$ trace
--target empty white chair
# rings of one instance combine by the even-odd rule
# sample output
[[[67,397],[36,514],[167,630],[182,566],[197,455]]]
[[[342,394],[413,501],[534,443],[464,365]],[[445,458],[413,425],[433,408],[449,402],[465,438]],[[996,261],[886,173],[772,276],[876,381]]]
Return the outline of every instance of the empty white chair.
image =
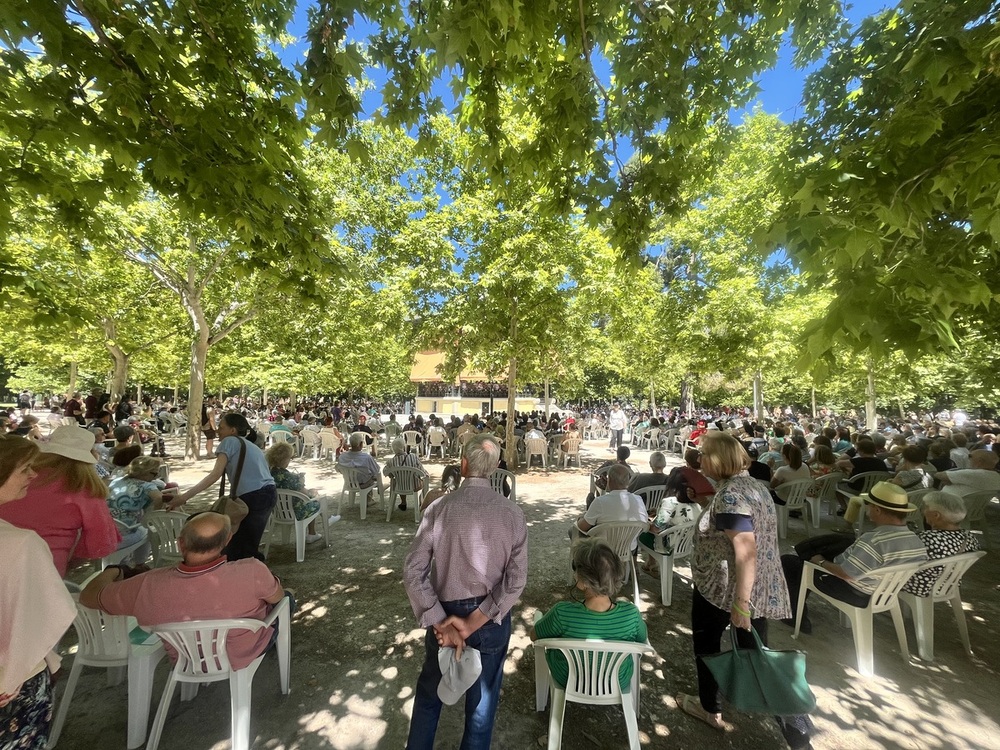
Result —
[[[663,606],[670,606],[672,601],[673,571],[676,561],[689,557],[693,550],[695,533],[697,529],[697,521],[689,521],[666,528],[655,536],[653,546],[649,547],[640,540],[639,547],[649,556],[656,561],[659,571],[661,594],[661,602]]]
[[[929,493],[935,490],[926,488],[907,492],[907,499],[910,504],[915,506],[916,510],[907,515],[906,521],[909,526],[918,532],[924,530],[923,503],[923,498]]]
[[[127,748],[138,748],[145,742],[153,683],[153,670],[165,653],[162,643],[134,645],[130,642],[129,633],[136,626],[133,618],[111,615],[85,607],[77,602],[77,614],[73,624],[78,636],[78,648],[49,734],[48,747],[53,748],[60,737],[83,667],[108,668],[108,683],[112,686],[121,682],[123,667],[128,669],[128,711]]]
[[[648,517],[651,520],[655,518],[665,495],[666,489],[666,485],[656,485],[641,488],[634,493],[638,496],[643,499]]]
[[[548,446],[545,438],[525,438],[526,463],[527,467],[531,468],[532,456],[539,456],[543,468],[547,469],[547,450]]]
[[[640,437],[639,442],[640,447],[644,447],[650,450],[655,450],[659,445],[660,430],[657,428],[653,428],[645,431]]]
[[[263,420],[258,422],[255,428],[258,434],[266,436],[272,430],[273,424],[269,421]]]
[[[378,493],[384,503],[385,498],[377,483],[366,488],[362,488],[357,477],[357,471],[353,468],[337,465],[337,470],[345,477],[338,504],[338,515],[342,513],[344,499],[346,494],[350,506],[358,500],[360,507],[360,516],[362,520],[366,519],[368,498],[371,494]]]
[[[972,654],[971,643],[961,598],[960,583],[966,571],[976,562],[985,555],[986,551],[977,551],[931,560],[920,566],[918,572],[940,568],[940,573],[929,596],[923,597],[904,591],[900,592],[899,597],[909,608],[913,616],[920,658],[927,661],[934,661],[934,605],[939,602],[948,602],[954,615],[961,640],[967,653]]]
[[[176,683],[198,684],[226,680],[230,682],[232,750],[249,750],[250,742],[251,687],[254,674],[264,657],[263,653],[243,669],[235,670],[231,667],[227,651],[227,636],[230,630],[258,630],[278,622],[278,632],[276,645],[282,694],[288,695],[289,691],[290,645],[290,620],[288,599],[283,597],[265,620],[241,619],[194,621],[165,624],[150,629],[177,651],[178,658],[168,678],[145,750],[157,750]]]
[[[496,469],[490,478],[491,489],[500,494],[504,494],[503,486],[505,481],[509,482],[510,490],[509,500],[517,503],[516,494],[516,477],[512,472],[500,469]]]
[[[394,466],[386,469],[385,474],[390,480],[388,493],[386,521],[391,521],[396,496],[403,496],[405,503],[413,505],[415,523],[420,523],[420,505],[426,492],[429,476],[423,471],[415,467],[405,466]],[[418,490],[417,484],[421,485]]]
[[[563,639],[541,639],[535,641],[536,679],[536,708],[544,711],[544,698],[551,689],[551,701],[548,740],[548,750],[560,750],[566,702],[571,702],[594,705],[620,705],[624,714],[630,750],[639,750],[638,723],[640,656],[654,651],[649,644],[615,641]],[[544,654],[546,649],[558,649],[566,657],[569,672],[566,688],[560,688],[550,677]],[[625,659],[633,659],[633,674],[629,691],[623,693],[619,680],[619,669]]]
[[[297,455],[298,442],[295,436],[291,433],[284,430],[271,430],[269,433],[270,444],[273,445],[279,443],[288,443],[292,445]]]
[[[285,535],[290,531],[294,533],[296,549],[296,561],[300,563],[304,561],[307,528],[310,523],[321,517],[322,513],[318,511],[301,520],[297,519],[294,510],[294,500],[298,499],[302,502],[307,502],[311,499],[305,493],[282,489],[277,491],[277,501],[272,512],[273,524]],[[329,525],[321,518],[324,529],[326,542],[329,547]]]
[[[912,563],[881,568],[871,572],[865,579],[876,583],[876,587],[867,606],[863,608],[843,602],[826,594],[815,587],[814,576],[816,571],[822,572],[822,568],[808,561],[804,563],[800,592],[796,610],[794,638],[798,637],[807,594],[811,591],[846,615],[851,625],[854,640],[859,673],[866,677],[873,676],[873,615],[879,613],[889,611],[892,617],[902,655],[908,661],[909,655],[904,624],[899,604],[899,592],[923,563]]]
[[[814,489],[816,483],[812,478],[782,483],[774,490],[780,499],[785,500],[785,505],[775,503],[774,507],[777,515],[778,527],[778,536],[782,539],[786,538],[789,513],[793,511],[800,511],[806,526],[806,533],[810,536],[812,509],[807,507],[808,493]]]
[[[145,523],[151,529],[153,563],[154,567],[174,564],[182,560],[182,555],[177,544],[177,539],[188,517],[185,513],[174,511],[153,511],[146,514]]]
[[[633,585],[633,602],[638,607],[640,603],[637,577],[634,565],[634,558],[633,551],[636,547],[636,541],[639,534],[648,528],[648,522],[619,522],[601,523],[591,528],[587,535],[591,538],[600,539],[615,551],[624,564],[626,582],[631,574]]]

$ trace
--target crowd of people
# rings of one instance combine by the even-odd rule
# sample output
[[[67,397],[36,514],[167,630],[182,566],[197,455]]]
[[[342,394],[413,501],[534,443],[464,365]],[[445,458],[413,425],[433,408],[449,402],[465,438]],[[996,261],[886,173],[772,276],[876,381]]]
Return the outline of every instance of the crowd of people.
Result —
[[[73,605],[62,582],[75,559],[99,559],[126,547],[138,549],[126,565],[110,566],[82,591],[80,603],[113,614],[132,614],[144,627],[187,618],[262,617],[287,594],[259,551],[280,488],[304,493],[293,509],[299,518],[313,517],[328,502],[288,468],[307,431],[333,436],[337,465],[351,472],[359,487],[385,493],[385,479],[401,468],[415,469],[423,478],[394,490],[400,509],[429,480],[421,459],[429,442],[461,450],[447,456],[440,487],[423,494],[422,517],[404,565],[404,582],[415,616],[427,633],[407,747],[432,747],[442,703],[439,686],[451,678],[447,658],[462,660],[465,649],[476,649],[478,677],[463,688],[466,712],[464,747],[489,747],[510,635],[510,613],[527,581],[527,528],[520,506],[492,488],[508,426],[506,413],[442,417],[381,412],[382,404],[316,400],[254,411],[252,402],[205,400],[200,431],[214,463],[204,477],[182,492],[160,478],[165,451],[153,403],[135,413],[126,397],[112,410],[95,392],[93,406],[71,393],[47,436],[29,408],[7,412],[0,449],[0,591],[24,616],[0,619],[0,737],[12,747],[44,747],[52,705],[52,672],[59,663],[54,649],[73,618]],[[719,686],[701,658],[719,651],[723,632],[731,625],[748,646],[751,627],[765,644],[770,619],[791,624],[805,562],[820,566],[814,586],[832,597],[864,607],[872,592],[871,573],[889,565],[933,560],[978,549],[977,536],[962,527],[965,495],[984,490],[1000,492],[995,425],[989,422],[884,422],[871,434],[846,419],[781,416],[757,422],[738,410],[688,417],[671,410],[654,415],[611,404],[607,412],[515,413],[512,433],[519,439],[578,440],[586,436],[606,439],[616,457],[598,468],[595,487],[569,531],[576,600],[559,603],[536,621],[531,636],[646,641],[646,626],[634,604],[617,599],[625,575],[621,559],[594,530],[623,520],[643,525],[644,545],[669,526],[696,521],[691,614],[692,650],[697,666],[697,692],[676,695],[679,710],[715,729],[725,730]],[[835,471],[844,473],[847,488],[855,475],[880,470],[890,476],[842,505],[845,524],[865,513],[875,528],[859,535],[840,533],[812,538],[792,554],[779,555],[775,492],[783,483],[819,478]],[[229,500],[189,517],[177,542],[184,559],[176,566],[148,571],[147,512],[178,509],[220,481],[231,488]],[[229,643],[235,664],[252,661],[275,641],[271,627]],[[813,728],[808,716],[782,716],[778,723],[789,748],[809,748]],[[629,466],[630,452],[652,428],[663,438],[650,442],[649,473]],[[642,498],[644,490],[662,485],[670,498],[652,518]],[[925,597],[940,569],[930,568],[913,577],[906,590]],[[908,527],[914,490],[923,490],[923,528]],[[552,678],[565,685],[566,661],[548,654]],[[682,451],[685,464],[666,473],[668,450]],[[265,432],[288,432],[298,440],[275,440],[263,451]],[[380,439],[391,452],[382,467],[376,459]],[[624,689],[631,679],[629,660],[618,675]],[[309,530],[308,542],[321,540],[316,519]],[[797,625],[808,634],[813,625],[806,614]],[[322,524],[341,520],[323,513]]]

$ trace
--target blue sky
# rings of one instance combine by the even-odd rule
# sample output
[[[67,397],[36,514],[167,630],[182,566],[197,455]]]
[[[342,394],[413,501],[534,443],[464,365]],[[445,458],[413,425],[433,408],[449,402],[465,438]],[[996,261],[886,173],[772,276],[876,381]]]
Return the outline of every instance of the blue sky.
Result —
[[[766,112],[777,115],[786,122],[790,122],[802,114],[800,104],[803,83],[809,70],[799,70],[792,65],[792,47],[786,40],[781,49],[775,67],[763,73],[759,78],[760,91],[756,99],[747,106],[747,111],[751,110],[759,103]],[[307,27],[307,9],[313,4],[309,2],[300,2],[289,30],[299,41],[280,52],[285,63],[291,65],[301,60],[306,47],[305,34]],[[861,0],[846,7],[847,17],[853,24],[894,4],[885,0]],[[381,103],[380,89],[386,78],[381,70],[369,70],[368,74],[374,84],[374,89],[368,92],[363,100],[365,117],[369,116]],[[372,25],[360,18],[347,32],[351,40],[364,40],[374,30]],[[447,105],[454,101],[447,81],[439,81],[434,92],[441,96]],[[734,112],[734,121],[739,119],[739,112]]]

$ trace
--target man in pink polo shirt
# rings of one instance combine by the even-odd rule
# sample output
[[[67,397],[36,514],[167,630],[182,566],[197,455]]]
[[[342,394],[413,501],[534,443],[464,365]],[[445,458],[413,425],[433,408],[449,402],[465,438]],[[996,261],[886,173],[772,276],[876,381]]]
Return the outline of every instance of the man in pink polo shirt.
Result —
[[[143,628],[174,622],[239,618],[264,619],[275,604],[285,595],[279,581],[263,562],[251,557],[230,562],[221,553],[232,535],[230,519],[225,515],[208,512],[193,516],[183,527],[177,542],[184,560],[175,567],[157,569],[125,578],[126,569],[112,565],[93,579],[79,596],[82,605],[116,615],[132,615]],[[237,630],[229,633],[227,642],[230,661],[234,669],[242,669],[263,653],[273,639],[274,627],[268,627],[254,632]]]

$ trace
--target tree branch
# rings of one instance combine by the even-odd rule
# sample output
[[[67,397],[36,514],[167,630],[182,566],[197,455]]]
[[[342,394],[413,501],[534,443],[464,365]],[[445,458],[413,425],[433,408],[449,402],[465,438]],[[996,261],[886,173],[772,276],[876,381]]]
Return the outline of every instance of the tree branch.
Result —
[[[225,328],[209,338],[209,345],[211,346],[222,340],[239,327],[248,322],[258,315],[260,311],[258,308],[253,308],[239,318],[233,321]]]

